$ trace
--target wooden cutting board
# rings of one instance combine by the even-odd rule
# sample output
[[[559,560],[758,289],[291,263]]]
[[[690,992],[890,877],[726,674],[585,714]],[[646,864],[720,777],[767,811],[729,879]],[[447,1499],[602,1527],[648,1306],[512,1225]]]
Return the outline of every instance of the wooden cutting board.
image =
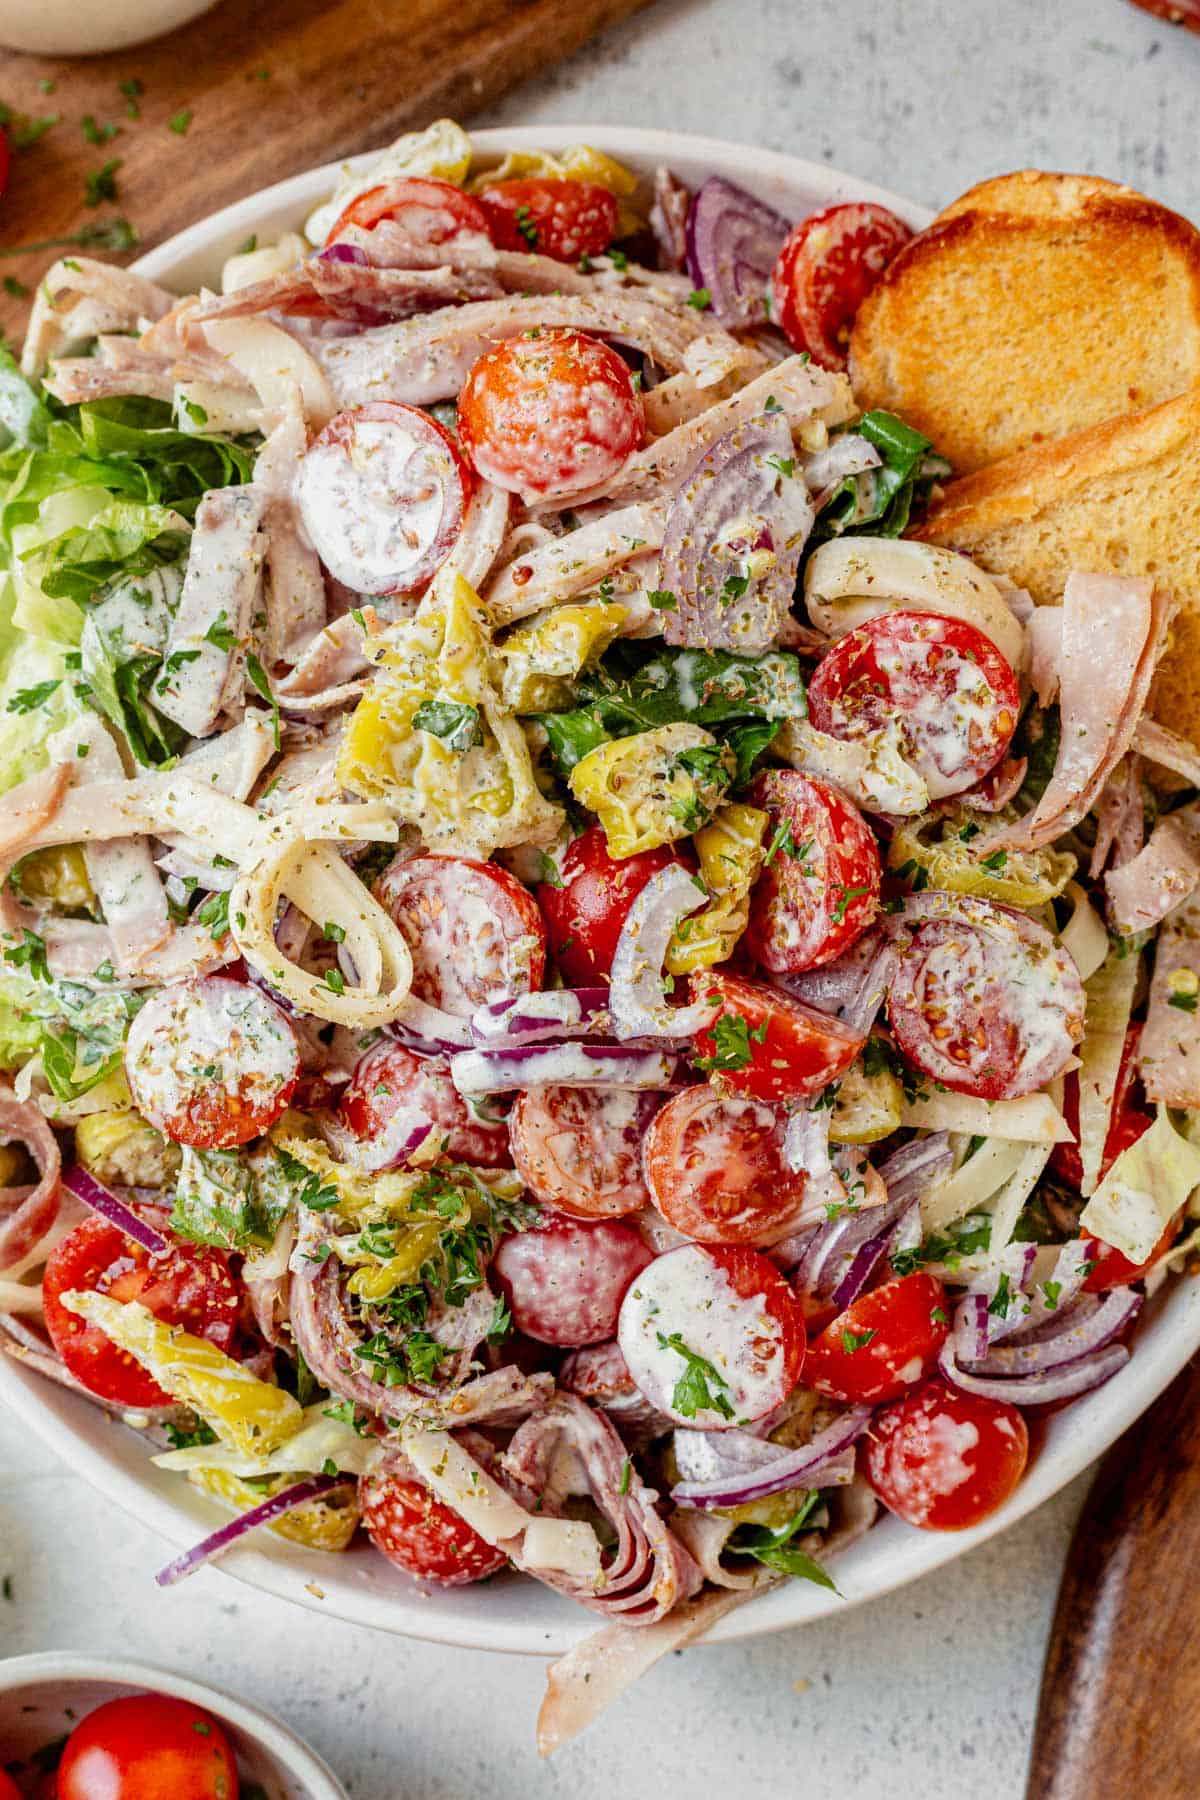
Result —
[[[523,79],[560,61],[598,31],[643,8],[650,0],[226,0],[186,28],[152,44],[102,57],[69,60],[0,53],[0,98],[12,112],[35,120],[58,114],[60,120],[28,149],[14,152],[8,190],[0,204],[0,248],[74,233],[83,225],[122,215],[134,225],[144,249],[235,199],[314,165],[374,147],[445,114],[464,120]],[[0,278],[32,287],[55,251],[0,259]],[[21,332],[28,303],[10,290],[0,291],[0,325],[10,337]],[[88,179],[115,158],[115,198],[85,205]],[[88,141],[82,122],[90,115],[96,136],[119,127],[101,142]],[[132,97],[122,84],[139,84]]]
[[[1026,1800],[1194,1800],[1200,1793],[1200,1711],[1196,1705],[1196,1678],[1200,1648],[1200,1611],[1196,1575],[1200,1541],[1200,1361],[1198,1357],[1107,1454],[1085,1505],[1064,1573],[1045,1668]]]

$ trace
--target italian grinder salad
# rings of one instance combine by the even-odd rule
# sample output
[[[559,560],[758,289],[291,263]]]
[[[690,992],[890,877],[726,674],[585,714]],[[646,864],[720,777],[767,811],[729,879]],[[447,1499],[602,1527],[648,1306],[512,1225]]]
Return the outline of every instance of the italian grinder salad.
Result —
[[[225,1505],[229,1521],[159,1576],[173,1583],[259,1525],[331,1554],[361,1533],[418,1583],[475,1583],[509,1566],[592,1609],[605,1628],[553,1671],[543,1740],[561,1742],[637,1671],[779,1581],[837,1582],[837,1553],[886,1507],[916,1530],[958,1530],[988,1517],[1020,1483],[1044,1410],[1099,1387],[1129,1360],[1145,1295],[1190,1253],[1200,1164],[1199,754],[1146,713],[1173,608],[1153,581],[1073,571],[1056,606],[910,532],[949,465],[900,417],[858,409],[844,368],[853,313],[912,233],[879,205],[848,203],[795,223],[716,176],[691,193],[665,168],[652,187],[593,148],[480,164],[464,131],[442,121],[346,179],[300,234],[230,248],[219,291],[177,297],[136,273],[68,256],[45,277],[21,361],[0,372],[0,535],[6,567],[0,659],[0,1161],[0,1310],[7,1353],[143,1429],[154,1461]]]

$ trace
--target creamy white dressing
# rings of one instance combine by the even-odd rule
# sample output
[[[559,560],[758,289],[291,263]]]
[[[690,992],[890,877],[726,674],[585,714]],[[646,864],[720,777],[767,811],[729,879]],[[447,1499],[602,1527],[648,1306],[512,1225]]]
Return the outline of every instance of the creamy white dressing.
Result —
[[[126,1072],[139,1109],[156,1124],[171,1120],[204,1091],[218,1089],[250,1106],[270,1101],[297,1075],[298,1053],[294,1034],[277,1007],[253,986],[221,978],[215,978],[161,990],[140,1012],[131,1027],[126,1048]]]
[[[449,490],[459,480],[450,451],[409,430],[397,420],[360,419],[340,434],[323,436],[304,454],[296,484],[296,496],[304,526],[323,563],[339,579],[360,593],[381,594],[403,591],[415,574],[424,569],[441,533]]]
[[[742,1298],[722,1268],[700,1246],[688,1245],[659,1257],[633,1281],[622,1304],[617,1337],[632,1379],[644,1398],[666,1415],[698,1429],[718,1429],[760,1418],[784,1397],[784,1362],[779,1324],[768,1311],[761,1295]],[[681,1380],[689,1373],[689,1358],[660,1339],[676,1337],[696,1356],[703,1358],[717,1373],[706,1380],[710,1393],[724,1397],[734,1416],[728,1417],[715,1407],[700,1406],[693,1415],[679,1410],[674,1400]]]

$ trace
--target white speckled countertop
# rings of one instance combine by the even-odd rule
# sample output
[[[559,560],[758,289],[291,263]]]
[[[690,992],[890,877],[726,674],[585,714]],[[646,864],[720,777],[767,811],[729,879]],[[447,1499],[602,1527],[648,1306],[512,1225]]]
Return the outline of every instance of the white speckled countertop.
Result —
[[[549,1765],[538,1765],[531,1739],[542,1679],[538,1663],[409,1643],[328,1622],[208,1572],[165,1594],[152,1585],[166,1548],[94,1497],[68,1470],[0,1415],[0,1576],[11,1576],[11,1597],[0,1598],[0,1655],[58,1648],[141,1658],[218,1681],[283,1714],[337,1767],[355,1800],[648,1800],[693,1789],[741,1800],[756,1796],[955,1799],[981,1780],[1001,1800],[1021,1795],[1044,1644],[1062,1559],[1087,1478],[998,1541],[880,1603],[787,1635],[671,1658],[591,1734]],[[753,141],[838,165],[935,205],[988,174],[1026,164],[1095,171],[1137,184],[1179,209],[1200,215],[1200,41],[1110,0],[661,0],[653,9],[493,111],[486,123],[586,120],[656,125]]]

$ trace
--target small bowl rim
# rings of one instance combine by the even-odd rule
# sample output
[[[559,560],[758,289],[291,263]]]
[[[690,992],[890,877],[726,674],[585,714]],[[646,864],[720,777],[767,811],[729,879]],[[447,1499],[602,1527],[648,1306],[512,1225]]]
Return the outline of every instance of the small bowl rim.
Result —
[[[158,1666],[124,1659],[110,1660],[72,1652],[44,1651],[0,1660],[0,1699],[20,1688],[52,1683],[58,1688],[67,1681],[92,1682],[146,1688],[149,1692],[190,1702],[203,1708],[256,1743],[284,1773],[305,1786],[305,1800],[349,1800],[345,1790],[325,1760],[281,1718],[220,1688]]]

